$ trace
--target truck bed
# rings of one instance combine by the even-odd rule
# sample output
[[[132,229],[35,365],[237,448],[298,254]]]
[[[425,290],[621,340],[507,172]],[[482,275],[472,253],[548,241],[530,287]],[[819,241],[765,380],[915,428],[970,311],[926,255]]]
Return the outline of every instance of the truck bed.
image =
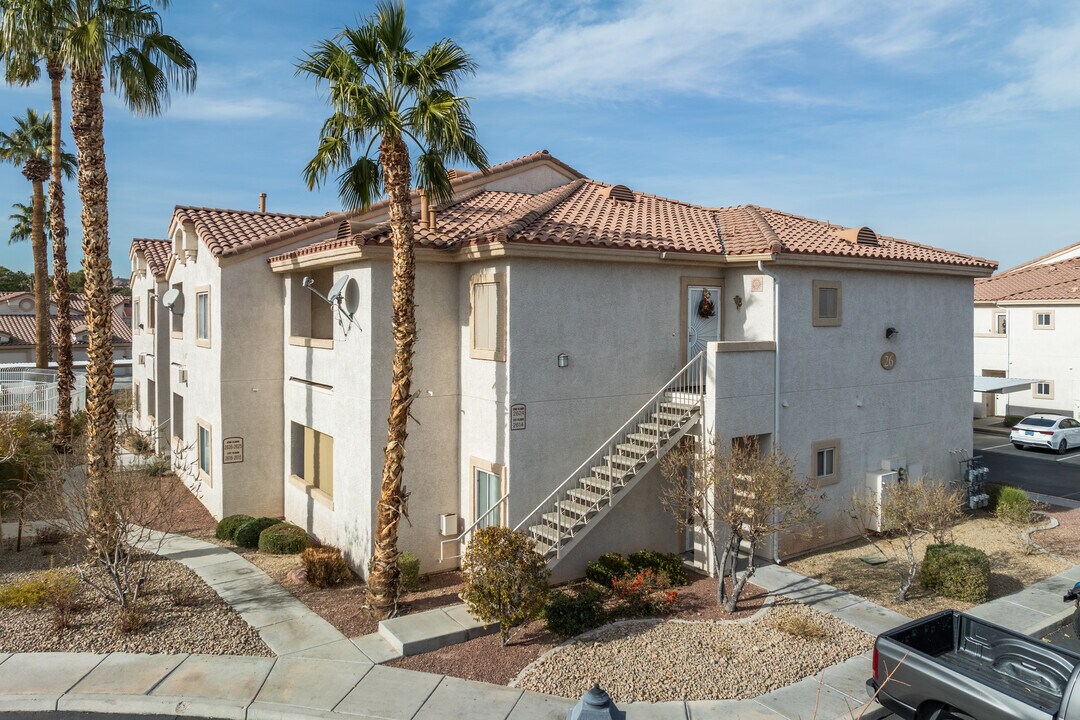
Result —
[[[905,647],[936,659],[942,665],[1052,714],[1060,707],[1066,687],[1080,662],[1080,657],[1066,650],[954,611],[945,611],[920,621],[899,628],[884,635]]]

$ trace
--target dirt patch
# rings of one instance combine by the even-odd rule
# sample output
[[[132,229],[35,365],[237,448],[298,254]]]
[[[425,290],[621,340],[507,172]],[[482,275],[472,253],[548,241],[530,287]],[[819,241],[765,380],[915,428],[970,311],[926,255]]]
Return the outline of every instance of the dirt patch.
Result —
[[[1034,532],[1032,537],[1035,542],[1049,551],[1075,563],[1080,561],[1080,508],[1074,509],[1051,507],[1045,511],[1059,521],[1058,527],[1050,530],[1042,530]]]
[[[860,556],[881,556],[866,541],[861,540],[793,560],[787,564],[792,570],[817,579],[913,618],[946,609],[968,610],[973,604],[928,593],[915,583],[906,602],[897,601],[898,579],[894,560],[878,565],[870,565],[860,560]],[[983,550],[989,556],[992,572],[989,589],[989,600],[1003,597],[1066,569],[1070,566],[1033,549],[1022,540],[1020,527],[1002,522],[984,513],[960,523],[954,531],[955,542]],[[915,556],[921,560],[932,539],[925,535],[917,544]]]
[[[153,477],[145,474],[140,481],[146,493],[162,502],[167,503],[168,513],[149,512],[144,521],[145,525],[156,530],[177,533],[204,540],[213,537],[218,522],[198,498],[199,486],[191,487],[174,475],[168,475],[161,477]]]
[[[546,630],[542,621],[535,621],[512,631],[509,645],[503,647],[498,633],[430,652],[393,661],[392,666],[502,685],[509,684],[523,669],[542,655],[562,643],[565,639]],[[769,593],[757,586],[749,584],[744,589],[737,612],[728,614],[716,604],[716,579],[690,572],[690,585],[677,588],[680,595],[671,619],[708,621],[742,619],[750,617],[762,607]]]
[[[70,626],[60,630],[53,629],[53,612],[47,608],[0,608],[0,652],[94,652],[187,653],[272,656],[271,652],[252,628],[192,571],[179,563],[159,558],[152,562],[151,574],[142,597],[149,622],[142,630],[122,634],[117,628],[117,607],[86,586],[79,585],[74,596],[76,607]],[[70,548],[64,545],[34,545],[19,553],[9,552],[0,555],[0,584],[15,583],[32,577],[38,572],[54,568],[58,573],[73,574]]]

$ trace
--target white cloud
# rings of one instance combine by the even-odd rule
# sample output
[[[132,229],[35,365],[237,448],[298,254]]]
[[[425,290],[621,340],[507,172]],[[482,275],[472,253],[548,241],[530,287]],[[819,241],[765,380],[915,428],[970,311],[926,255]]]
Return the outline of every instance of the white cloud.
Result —
[[[164,114],[166,118],[202,121],[224,121],[291,116],[299,114],[299,108],[289,103],[262,97],[232,97],[227,99],[208,95],[197,91],[194,95],[186,96],[175,96],[169,108]]]
[[[1031,26],[1021,31],[1008,48],[1009,61],[999,67],[1009,78],[1004,84],[969,101],[946,109],[944,113],[950,120],[961,123],[980,122],[1003,122],[1040,112],[1068,110],[1080,107],[1080,13],[1074,17],[1053,25]]]
[[[785,101],[794,97],[789,89],[774,95],[754,81],[754,63],[764,61],[767,53],[790,52],[789,44],[802,39],[824,41],[875,60],[893,60],[945,41],[935,25],[942,14],[963,4],[965,0],[915,0],[905,3],[868,3],[862,0],[833,0],[829,2],[806,2],[802,0],[682,0],[678,3],[631,0],[604,8],[590,1],[561,11],[554,4],[503,0],[483,9],[484,23],[477,28],[478,38],[489,48],[472,91],[516,95],[552,95],[565,98],[636,99],[666,92],[741,95],[749,81],[757,98]]]

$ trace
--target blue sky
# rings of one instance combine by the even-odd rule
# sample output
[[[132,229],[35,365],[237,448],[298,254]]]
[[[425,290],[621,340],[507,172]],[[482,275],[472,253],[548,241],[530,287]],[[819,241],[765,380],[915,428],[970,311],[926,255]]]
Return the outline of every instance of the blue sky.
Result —
[[[415,0],[407,5],[418,48],[447,35],[458,40],[480,62],[480,74],[465,85],[482,141],[494,163],[544,148],[592,178],[710,206],[754,203],[987,257],[1007,267],[1080,239],[1080,12],[1080,5],[1053,1],[903,0],[648,0],[549,2],[527,0]],[[315,148],[327,105],[309,81],[294,76],[294,63],[304,50],[370,11],[370,3],[279,0],[186,0],[171,5],[165,29],[180,38],[199,63],[198,91],[176,99],[164,117],[132,118],[115,99],[106,98],[106,146],[110,184],[110,231],[117,276],[129,272],[127,253],[131,237],[163,237],[174,204],[256,209],[259,192],[267,192],[269,210],[316,214],[339,208],[333,188],[309,193],[299,172]],[[48,110],[48,88],[0,89],[0,129],[28,106]],[[29,186],[15,167],[0,167],[0,238],[8,235],[7,207],[29,197]],[[74,184],[67,190],[73,266],[79,258],[79,208]],[[0,244],[0,265],[29,269],[29,248]]]

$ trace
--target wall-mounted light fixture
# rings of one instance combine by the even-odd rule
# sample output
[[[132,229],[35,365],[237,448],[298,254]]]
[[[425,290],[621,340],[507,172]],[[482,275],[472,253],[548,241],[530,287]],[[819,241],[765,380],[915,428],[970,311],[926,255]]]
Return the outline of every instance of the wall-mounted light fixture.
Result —
[[[733,298],[734,303],[737,309],[741,309],[743,303],[743,299],[740,295],[736,294]]]
[[[888,327],[885,332],[885,339],[891,339],[899,334],[899,330],[893,327]]]
[[[565,353],[560,353],[557,359],[557,363],[559,368],[564,368],[568,367],[569,363],[569,356]]]

